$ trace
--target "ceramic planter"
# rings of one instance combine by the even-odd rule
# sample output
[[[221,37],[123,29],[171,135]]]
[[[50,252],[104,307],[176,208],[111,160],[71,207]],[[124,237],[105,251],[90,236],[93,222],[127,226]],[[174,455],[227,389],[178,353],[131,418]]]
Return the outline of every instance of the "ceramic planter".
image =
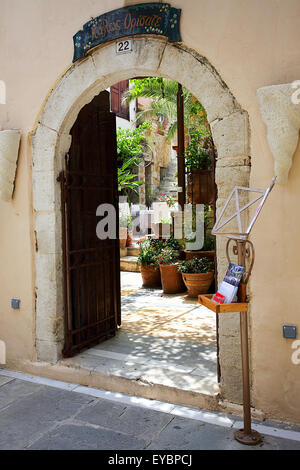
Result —
[[[186,290],[181,274],[178,270],[178,265],[176,264],[168,265],[164,265],[160,265],[161,280],[164,293],[171,294],[182,292]]]
[[[182,273],[183,280],[188,290],[188,297],[196,297],[200,294],[208,293],[210,287],[213,281],[214,277],[214,272],[210,272],[206,273]]]
[[[159,268],[156,268],[156,269],[152,266],[140,266],[141,276],[142,274],[143,287],[151,287],[149,288],[161,287],[161,277]]]

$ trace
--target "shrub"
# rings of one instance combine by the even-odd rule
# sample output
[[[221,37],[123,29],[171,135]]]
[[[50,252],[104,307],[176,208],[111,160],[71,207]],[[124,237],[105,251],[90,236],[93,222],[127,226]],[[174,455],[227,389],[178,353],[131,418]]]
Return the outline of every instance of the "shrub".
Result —
[[[158,261],[158,256],[161,251],[161,247],[158,244],[156,245],[152,243],[153,241],[149,239],[145,239],[139,243],[139,247],[140,251],[137,260],[137,264],[139,264],[142,266],[152,266],[156,268],[157,269],[159,264]]]
[[[161,253],[158,256],[158,263],[164,265],[169,265],[177,263],[179,259],[179,252],[169,247],[162,249]]]
[[[194,259],[184,261],[179,267],[179,271],[183,273],[196,274],[201,273],[205,273],[213,271],[214,265],[212,261],[205,257],[201,258],[195,258],[197,257],[193,258]]]

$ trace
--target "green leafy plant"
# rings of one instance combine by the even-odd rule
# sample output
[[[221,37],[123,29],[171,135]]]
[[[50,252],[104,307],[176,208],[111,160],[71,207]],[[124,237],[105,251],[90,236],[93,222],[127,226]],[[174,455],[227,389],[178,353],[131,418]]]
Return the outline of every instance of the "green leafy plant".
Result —
[[[190,169],[208,170],[212,170],[212,155],[211,157],[213,143],[210,134],[199,130],[195,130],[190,133],[190,142],[186,149],[185,155],[186,167]]]
[[[206,234],[204,244],[201,250],[204,251],[214,251],[215,247],[215,241],[214,237],[210,234]]]
[[[147,240],[140,241],[139,244],[139,254],[137,260],[137,264],[139,264],[142,266],[151,266],[157,269],[159,265],[158,261],[158,257],[161,251],[162,246],[163,245],[154,243],[149,239],[145,239]]]
[[[169,247],[165,247],[167,248],[163,248],[158,256],[158,263],[164,265],[169,265],[178,263],[179,257],[179,252]]]
[[[124,101],[128,103],[133,100],[140,97],[151,98],[150,104],[137,113],[137,122],[142,122],[151,120],[156,120],[159,127],[162,127],[161,123],[164,119],[168,120],[166,133],[169,140],[173,138],[177,130],[177,100],[178,84],[177,82],[159,77],[150,77],[152,78],[134,79],[131,83],[131,87],[124,96]],[[206,113],[200,102],[183,86],[184,115],[185,125],[188,130],[202,128],[210,132],[210,128],[206,117]]]
[[[178,268],[180,272],[185,273],[195,273],[193,274],[201,273],[205,273],[213,271],[213,266],[214,266],[212,261],[205,257],[203,258],[195,258],[197,257],[193,258],[194,259],[184,261]]]
[[[139,163],[139,158],[143,151],[143,145],[142,145],[145,140],[145,134],[146,130],[151,128],[151,122],[145,122],[139,126],[133,129],[127,129],[117,128],[117,146],[118,160],[118,164],[121,165],[134,157],[136,158],[135,162]]]
[[[136,194],[138,194],[138,190],[139,186],[143,185],[145,183],[142,181],[136,181],[136,174],[132,173],[130,168],[135,162],[137,158],[133,157],[122,164],[121,168],[118,168],[118,191],[125,193],[129,198],[129,190],[132,190]]]
[[[178,251],[178,250],[182,249],[183,245],[182,243],[181,243],[176,239],[172,236],[171,235],[168,239],[164,239],[162,242],[164,247],[173,249]]]

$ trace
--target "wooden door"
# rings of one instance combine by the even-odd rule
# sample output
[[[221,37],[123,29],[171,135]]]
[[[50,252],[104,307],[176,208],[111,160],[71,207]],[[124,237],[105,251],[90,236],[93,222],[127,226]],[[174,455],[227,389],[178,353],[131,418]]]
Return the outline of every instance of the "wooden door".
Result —
[[[64,266],[65,316],[65,345],[62,355],[69,357],[80,351],[114,335],[121,322],[120,297],[120,266],[118,228],[117,154],[116,143],[116,123],[115,114],[109,111],[109,95],[105,90],[81,110],[71,131],[72,139],[71,147],[66,159],[65,170],[60,176],[62,195],[62,211]],[[100,219],[96,215],[97,206],[104,203],[114,205],[116,212],[116,239],[100,240],[96,234],[96,226]]]

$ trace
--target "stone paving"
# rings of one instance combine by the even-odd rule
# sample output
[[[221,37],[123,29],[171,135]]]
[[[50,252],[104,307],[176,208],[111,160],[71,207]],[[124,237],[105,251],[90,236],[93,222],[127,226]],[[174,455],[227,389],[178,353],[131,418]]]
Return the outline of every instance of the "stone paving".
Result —
[[[217,380],[216,329],[216,319],[214,314],[204,307],[198,304],[197,300],[189,298],[186,294],[164,295],[161,289],[146,289],[141,287],[142,281],[140,273],[121,272],[122,312],[122,325],[116,336],[93,347],[70,359],[65,359],[64,363],[82,367],[107,374],[181,390],[196,392],[214,397],[219,390]]]
[[[3,375],[7,372],[0,369],[0,449],[34,449],[38,450],[49,449],[69,450],[73,449],[124,450],[168,450],[229,449],[236,450],[255,449],[241,445],[233,439],[234,427],[209,424],[198,419],[176,416],[170,412],[162,412],[140,406],[129,405],[121,401],[102,399],[89,395],[88,387],[81,387],[83,393],[68,390],[72,384],[65,384],[65,390],[43,384],[43,378],[39,384]],[[278,450],[300,450],[300,439],[292,440],[267,435],[256,449],[261,450],[273,449]],[[215,413],[216,419],[223,415]]]

